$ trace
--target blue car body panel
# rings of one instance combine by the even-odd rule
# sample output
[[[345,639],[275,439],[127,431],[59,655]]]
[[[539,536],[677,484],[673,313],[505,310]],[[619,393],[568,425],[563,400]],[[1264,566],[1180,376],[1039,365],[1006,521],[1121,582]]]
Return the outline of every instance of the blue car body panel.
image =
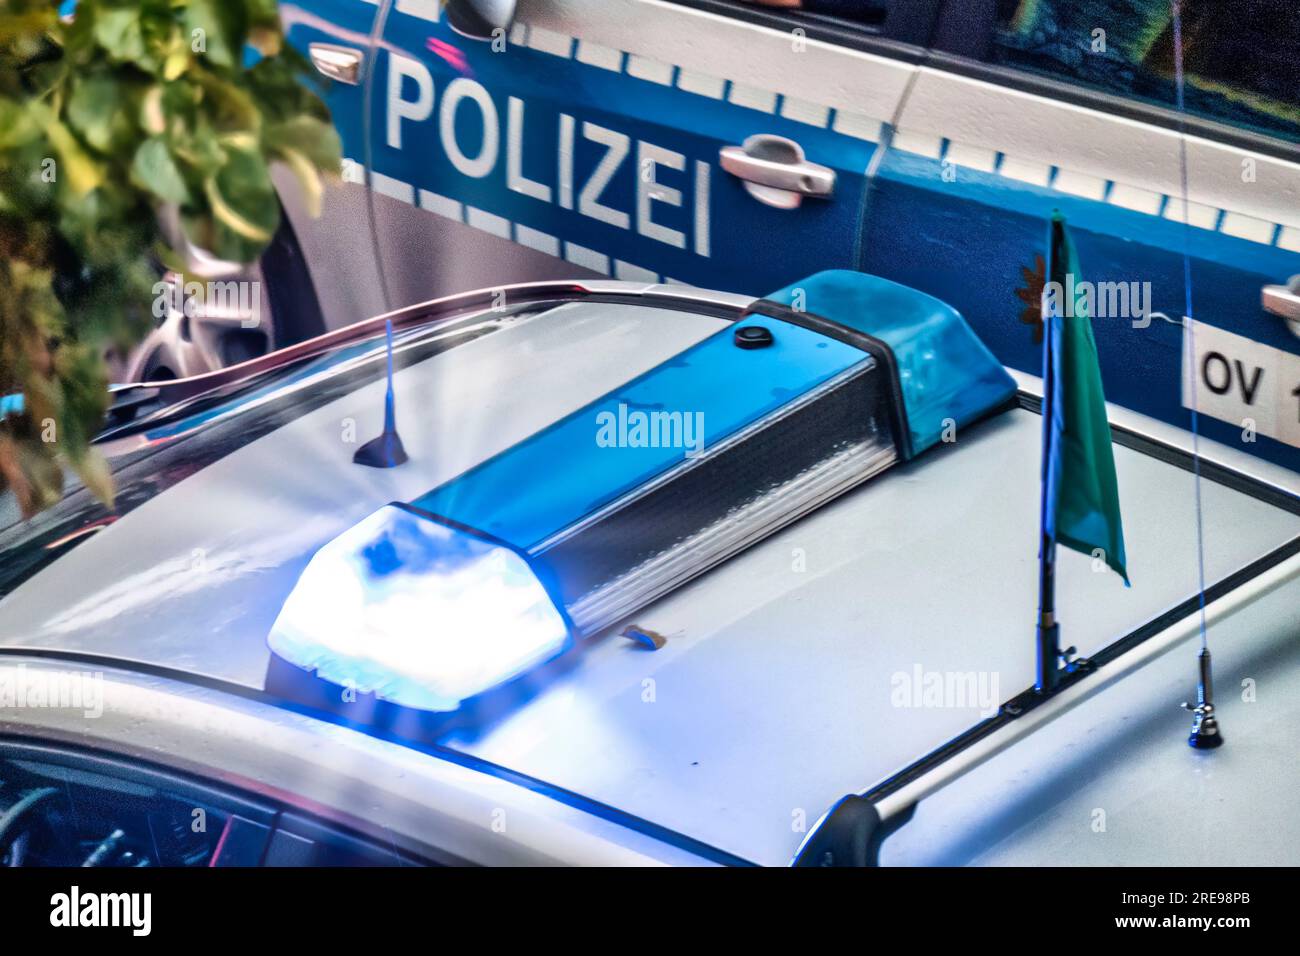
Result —
[[[703,287],[740,291],[760,277],[767,289],[827,267],[851,267],[866,168],[876,146],[761,111],[745,109],[669,86],[514,44],[499,54],[487,43],[466,42],[447,26],[393,10],[385,33],[389,43],[378,55],[373,91],[373,172],[413,187],[412,201],[423,205],[422,189],[501,219],[513,239],[522,226],[559,241],[555,252],[584,265],[583,252],[570,256],[571,243],[607,259],[603,271],[619,274],[619,265]],[[800,243],[789,242],[790,215],[749,199],[740,183],[717,168],[718,149],[760,132],[796,137],[812,160],[835,167],[838,177],[834,202],[805,202],[798,220]],[[417,61],[432,77],[433,101],[426,120],[401,119],[398,143],[392,113],[395,55]],[[681,195],[638,209],[638,186],[656,155],[653,177],[659,186]],[[491,100],[488,113],[470,98],[459,100],[448,129],[443,106],[452,83],[479,94],[483,89]],[[521,152],[519,174],[550,200],[509,188],[508,156],[515,148]],[[447,156],[452,148],[488,167],[482,176],[466,175]],[[406,102],[419,97],[419,82],[402,75],[399,97]],[[518,100],[519,126],[511,130],[511,98]],[[560,169],[571,158],[571,177]]]
[[[985,343],[1007,366],[1038,375],[1042,366],[1041,346],[1018,316],[1024,304],[1015,297],[1019,267],[1033,268],[1044,247],[1044,223],[1054,208],[1064,213],[1076,243],[1085,280],[1096,283],[1150,281],[1151,308],[1176,320],[1184,313],[1183,251],[1185,244],[1192,262],[1193,316],[1283,352],[1300,353],[1300,342],[1279,319],[1259,309],[1260,287],[1300,270],[1300,254],[1150,215],[965,168],[951,182],[943,179],[943,161],[895,151],[885,158],[873,197],[865,242],[864,270],[919,289],[958,306]],[[1149,323],[1124,317],[1093,320],[1107,399],[1182,428],[1191,428],[1190,411],[1181,405],[1183,327],[1155,316]],[[1206,436],[1300,472],[1300,450],[1262,434],[1251,444],[1241,445],[1242,426],[1201,415],[1197,427]]]

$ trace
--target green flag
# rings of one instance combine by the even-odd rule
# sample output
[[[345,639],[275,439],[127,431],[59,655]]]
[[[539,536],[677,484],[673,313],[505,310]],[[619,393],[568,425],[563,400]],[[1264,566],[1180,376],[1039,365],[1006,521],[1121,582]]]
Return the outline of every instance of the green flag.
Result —
[[[1081,279],[1077,257],[1062,215],[1054,211],[1049,228],[1049,256],[1042,306],[1044,325],[1044,384],[1043,531],[1046,543],[1058,543],[1091,556],[1099,548],[1106,563],[1129,584],[1116,475],[1097,350],[1086,300],[1072,296]]]

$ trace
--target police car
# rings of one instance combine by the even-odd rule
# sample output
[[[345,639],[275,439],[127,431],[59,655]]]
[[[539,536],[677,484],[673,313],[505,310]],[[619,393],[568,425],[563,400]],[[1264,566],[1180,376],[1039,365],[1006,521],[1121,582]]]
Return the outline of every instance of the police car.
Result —
[[[1300,490],[1292,472],[1112,405],[1113,452],[1124,514],[1129,590],[1087,554],[1061,553],[1056,611],[1070,645],[1059,687],[1035,690],[1034,619],[1042,421],[1037,381],[1006,370],[949,304],[856,270],[829,270],[760,298],[674,285],[574,279],[480,290],[412,306],[201,377],[124,387],[98,447],[112,468],[119,499],[110,511],[83,487],[24,524],[7,498],[0,513],[0,858],[6,865],[147,866],[506,864],[1296,863],[1292,726],[1297,714],[1295,613],[1300,574]],[[1187,748],[1181,711],[1203,607],[1213,643],[1228,745],[1209,758]],[[1209,547],[1198,566],[1196,501]],[[1080,839],[1106,815],[1110,838]],[[1186,820],[1216,821],[1187,840]]]

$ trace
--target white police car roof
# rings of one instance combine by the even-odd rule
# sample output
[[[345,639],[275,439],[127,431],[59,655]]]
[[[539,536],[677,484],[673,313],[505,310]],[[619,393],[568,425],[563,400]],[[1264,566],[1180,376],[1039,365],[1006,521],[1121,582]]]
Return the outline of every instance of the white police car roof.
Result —
[[[785,864],[817,817],[840,796],[878,781],[977,722],[982,712],[1032,684],[1040,417],[1018,408],[972,428],[956,441],[863,486],[653,605],[635,622],[667,636],[665,647],[651,653],[611,634],[589,642],[580,661],[506,716],[436,742],[611,806],[755,863]],[[347,464],[339,428],[352,421],[363,436],[380,427],[383,383],[375,382],[300,417],[174,485],[40,571],[0,603],[0,644],[133,661],[261,689],[268,662],[266,631],[308,555],[388,500],[406,500],[489,456],[719,329],[723,320],[684,312],[588,304],[560,306],[396,373],[397,405],[413,467],[379,472]],[[1293,739],[1286,718],[1234,704],[1236,677],[1296,671],[1269,649],[1293,622],[1297,583],[1216,634],[1230,734],[1244,738],[1256,727],[1260,749],[1231,748],[1232,791],[1214,788],[1226,773],[1197,763],[1178,738],[1185,720],[1175,704],[1193,688],[1190,654],[1170,657],[1070,717],[1109,742],[1038,735],[922,807],[916,827],[890,850],[893,862],[1042,861],[1044,845],[1013,831],[1025,812],[1047,815],[1066,805],[1078,818],[1046,830],[1059,850],[1087,804],[1134,809],[1126,794],[1142,786],[1176,792],[1178,814],[1206,812],[1227,794],[1251,807],[1254,793],[1299,783],[1294,760],[1261,769]],[[1196,588],[1192,474],[1137,449],[1115,448],[1133,589],[1092,570],[1088,558],[1064,551],[1059,558],[1058,614],[1066,640],[1086,656],[1186,599]],[[1300,516],[1208,480],[1202,484],[1208,581],[1216,581],[1300,534]],[[928,707],[914,679],[928,673],[972,673],[984,680],[988,700]],[[1107,796],[1092,797],[1079,753],[1110,761]],[[1220,862],[1251,858],[1237,833],[1206,850]],[[976,843],[955,819],[1002,838],[998,846]],[[1081,841],[1090,861],[1101,862],[1109,850]],[[1141,759],[1147,751],[1176,754],[1154,765]]]

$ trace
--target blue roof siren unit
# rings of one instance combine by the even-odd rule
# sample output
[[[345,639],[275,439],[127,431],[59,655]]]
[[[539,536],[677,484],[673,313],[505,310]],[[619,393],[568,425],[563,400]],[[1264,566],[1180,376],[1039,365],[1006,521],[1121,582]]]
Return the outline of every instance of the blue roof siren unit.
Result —
[[[786,525],[939,440],[945,417],[964,425],[1012,397],[1015,385],[955,312],[927,295],[863,274],[831,271],[757,302],[731,325],[559,421],[406,504],[387,505],[324,546],[308,565],[273,626],[269,642],[276,655],[335,684],[347,684],[408,707],[444,712],[565,652],[574,637],[598,633]],[[808,312],[791,309],[795,289],[802,289]]]
[[[846,270],[828,270],[786,287],[768,298],[788,308],[797,303],[800,310],[883,343],[892,354],[908,427],[909,458],[940,442],[950,420],[959,429],[1011,401],[1016,392],[1015,382],[957,311],[943,301],[906,286],[879,277]]]
[[[465,700],[521,674],[565,651],[572,639],[569,624],[524,556],[503,544],[466,529],[435,521],[406,506],[392,503],[376,511],[321,548],[310,561],[274,623],[267,643],[278,656],[335,684],[410,707],[438,711],[453,710]]]

